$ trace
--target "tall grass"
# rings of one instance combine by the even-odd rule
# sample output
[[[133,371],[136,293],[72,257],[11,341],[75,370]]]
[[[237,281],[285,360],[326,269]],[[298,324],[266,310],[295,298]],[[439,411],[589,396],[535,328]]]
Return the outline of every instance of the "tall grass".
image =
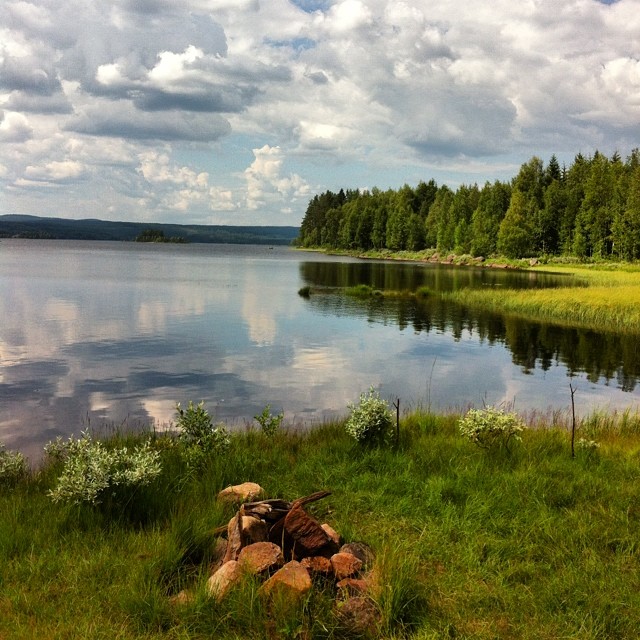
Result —
[[[525,290],[465,290],[443,294],[443,298],[469,306],[544,321],[551,321],[569,326],[583,327],[598,330],[606,329],[621,332],[640,333],[640,285],[628,285],[626,286],[600,286],[596,287]]]
[[[57,467],[46,466],[11,488],[0,489],[0,638],[237,638],[341,638],[345,635],[337,615],[332,586],[322,583],[295,609],[271,609],[259,595],[259,583],[249,578],[222,603],[211,602],[205,590],[218,527],[226,524],[234,510],[215,501],[216,493],[226,485],[249,480],[261,483],[269,497],[292,499],[326,488],[332,495],[308,507],[315,517],[332,525],[349,541],[364,541],[374,548],[379,588],[371,594],[380,612],[380,638],[635,638],[640,627],[640,546],[637,535],[640,519],[637,479],[640,475],[640,417],[632,411],[593,414],[580,421],[578,432],[601,443],[601,448],[571,458],[566,414],[530,415],[523,441],[509,450],[483,451],[458,435],[455,416],[416,412],[403,420],[398,448],[360,448],[346,434],[342,423],[329,424],[305,434],[280,430],[271,438],[256,430],[233,435],[227,452],[210,458],[199,474],[184,475],[187,470],[163,436],[155,439],[166,466],[151,495],[137,495],[136,508],[70,507],[52,503],[46,493],[55,483]],[[185,604],[176,605],[171,598],[185,588],[190,595]]]
[[[554,265],[552,270],[572,274],[584,281],[588,286],[527,290],[465,290],[443,294],[444,298],[472,307],[565,324],[571,326],[585,327],[600,330],[612,330],[621,332],[640,333],[640,270],[610,270],[580,267],[563,267]]]

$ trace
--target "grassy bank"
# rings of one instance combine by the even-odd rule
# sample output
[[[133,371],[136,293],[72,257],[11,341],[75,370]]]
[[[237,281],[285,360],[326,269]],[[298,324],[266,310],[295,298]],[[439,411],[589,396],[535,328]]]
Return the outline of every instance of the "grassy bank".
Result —
[[[471,307],[569,326],[640,334],[640,265],[625,263],[568,263],[564,261],[552,262],[531,267],[528,260],[508,260],[498,258],[489,265],[552,272],[575,276],[581,281],[581,286],[531,290],[497,289],[486,288],[481,290],[465,289],[440,295],[447,300]],[[433,250],[426,250],[418,252],[380,250],[357,255],[369,259],[402,260],[420,262],[440,262],[443,257]],[[444,256],[446,263],[461,266],[487,267],[487,263],[479,263],[470,256]],[[386,295],[393,295],[393,292],[382,292]]]
[[[217,527],[226,524],[234,511],[216,502],[216,493],[227,485],[249,480],[262,484],[269,497],[296,498],[325,488],[333,494],[309,509],[321,521],[328,522],[347,539],[368,542],[377,552],[377,568],[384,586],[376,601],[382,615],[379,637],[427,639],[436,638],[635,638],[640,627],[640,582],[638,532],[640,524],[640,416],[628,413],[593,415],[580,426],[580,437],[600,441],[601,447],[583,449],[571,460],[566,415],[541,417],[509,450],[485,451],[459,436],[455,416],[411,415],[402,422],[400,447],[362,449],[346,435],[342,424],[328,424],[304,435],[279,430],[271,439],[259,431],[235,434],[225,454],[210,456],[197,473],[190,474],[171,440],[157,436],[152,445],[160,454],[163,471],[154,483],[121,500],[116,496],[97,506],[72,506],[53,502],[46,493],[54,487],[61,463],[52,463],[0,492],[0,638],[146,638],[344,638],[327,594],[317,589],[298,610],[273,620],[257,595],[256,584],[249,581],[220,605],[206,598],[205,585]],[[170,597],[186,587],[196,595],[187,605],[171,605]],[[109,446],[135,443],[122,438]]]
[[[566,287],[554,289],[520,290],[501,289],[467,290],[444,294],[445,298],[469,306],[572,326],[585,327],[597,330],[611,330],[621,332],[640,333],[640,270],[601,268],[578,266],[553,265],[537,268],[572,275],[587,283],[587,287]]]
[[[468,254],[441,253],[435,249],[427,249],[416,251],[407,250],[395,251],[388,249],[371,249],[366,251],[358,250],[332,250],[304,248],[300,251],[320,252],[332,255],[345,255],[365,259],[398,261],[421,262],[427,262],[460,266],[492,266],[506,268],[527,268],[530,264],[528,259],[512,259],[504,257],[498,257],[494,260],[474,257]]]

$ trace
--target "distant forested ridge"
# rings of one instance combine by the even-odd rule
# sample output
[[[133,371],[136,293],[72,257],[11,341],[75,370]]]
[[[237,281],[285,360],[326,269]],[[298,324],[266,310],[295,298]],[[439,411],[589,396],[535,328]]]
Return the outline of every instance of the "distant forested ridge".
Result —
[[[630,260],[640,259],[640,151],[636,148],[624,162],[616,152],[610,159],[597,151],[591,158],[578,154],[569,168],[561,167],[554,154],[546,166],[537,156],[522,165],[517,176],[508,182],[463,185],[454,191],[445,185],[439,187],[433,179],[414,188],[405,185],[398,190],[386,190],[325,192],[310,201],[301,226],[298,244],[302,246],[354,250],[386,249],[416,251],[433,247],[441,252],[487,256],[498,254],[513,258],[547,255],[569,255],[581,258],[610,258]]]
[[[187,241],[182,236],[169,237],[165,235],[163,229],[145,228],[135,239],[136,242],[149,243],[172,243],[177,244],[186,243]]]
[[[214,225],[188,225],[149,223],[104,221],[95,219],[75,220],[10,214],[0,216],[0,237],[56,239],[134,241],[142,234],[154,233],[170,239],[180,238],[186,242],[201,243],[256,244],[281,245],[288,245],[299,236],[299,228],[291,226],[236,226]]]

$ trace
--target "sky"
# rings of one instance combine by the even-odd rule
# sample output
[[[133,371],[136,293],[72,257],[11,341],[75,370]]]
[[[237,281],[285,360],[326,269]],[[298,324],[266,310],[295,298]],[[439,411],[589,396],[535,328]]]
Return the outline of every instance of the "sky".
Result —
[[[190,224],[299,225],[311,197],[328,189],[394,189],[430,180],[451,186],[514,178],[522,164],[535,155],[547,162],[552,154],[568,167],[577,153],[620,153],[623,158],[640,145],[640,0],[429,0],[111,0],[105,3],[94,0],[4,0],[0,5],[0,213]]]

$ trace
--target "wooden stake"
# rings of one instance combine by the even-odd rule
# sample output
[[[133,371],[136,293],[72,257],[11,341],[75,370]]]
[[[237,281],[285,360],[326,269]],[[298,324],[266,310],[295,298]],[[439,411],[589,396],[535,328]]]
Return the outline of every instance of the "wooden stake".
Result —
[[[572,408],[572,420],[571,443],[571,455],[572,459],[575,458],[575,435],[576,427],[575,410],[575,406],[574,397],[576,389],[573,388],[572,383],[570,383],[571,402]]]

